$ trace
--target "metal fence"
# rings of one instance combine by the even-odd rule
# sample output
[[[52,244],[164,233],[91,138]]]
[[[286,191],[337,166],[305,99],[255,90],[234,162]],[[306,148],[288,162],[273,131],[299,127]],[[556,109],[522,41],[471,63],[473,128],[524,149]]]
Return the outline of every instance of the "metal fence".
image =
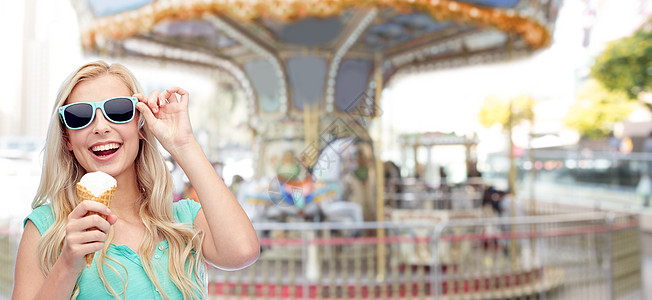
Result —
[[[517,195],[543,202],[569,204],[597,209],[626,211],[635,212],[650,206],[649,200],[652,194],[646,183],[652,183],[652,153],[628,153],[582,150],[584,151],[565,151],[537,150],[515,159],[517,177],[515,190]],[[483,166],[484,170],[482,176],[486,184],[507,188],[507,175],[509,163],[507,155],[503,154],[494,154],[489,157]]]
[[[213,268],[208,269],[208,290],[210,299],[644,299],[641,278],[641,251],[638,217],[634,215],[593,212],[578,214],[547,215],[523,218],[472,219],[425,221],[422,217],[400,222],[366,223],[277,223],[255,224],[261,244],[261,257],[256,263],[240,271],[223,271]],[[0,298],[10,297],[16,248],[20,237],[17,232],[1,231],[0,236],[0,275]]]
[[[20,241],[20,231],[17,230],[10,226],[8,222],[3,222],[0,228],[0,299],[8,299],[11,294],[13,286],[13,278],[15,261],[18,245]]]
[[[642,299],[641,258],[638,218],[632,215],[616,215],[601,213],[588,213],[507,219],[476,219],[443,221],[436,224],[426,224],[422,222],[345,224],[328,223],[316,224],[256,224],[262,247],[261,257],[255,264],[241,271],[229,272],[213,269],[209,271],[209,295],[215,299]]]

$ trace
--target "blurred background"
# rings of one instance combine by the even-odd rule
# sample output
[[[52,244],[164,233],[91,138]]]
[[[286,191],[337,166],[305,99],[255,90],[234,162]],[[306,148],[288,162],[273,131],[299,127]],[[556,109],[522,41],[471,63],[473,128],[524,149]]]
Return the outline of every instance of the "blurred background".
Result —
[[[326,279],[315,275],[307,253],[297,265],[274,254],[274,235],[281,227],[287,239],[293,230],[320,236],[313,224],[358,224],[360,230],[344,237],[381,236],[418,218],[437,224],[445,220],[455,236],[455,219],[471,220],[484,229],[492,224],[514,234],[517,222],[543,222],[536,217],[564,218],[561,214],[603,213],[591,220],[634,219],[632,251],[624,255],[640,267],[629,272],[623,292],[614,292],[618,282],[611,275],[559,289],[562,280],[539,276],[541,287],[528,292],[487,296],[502,299],[557,290],[550,298],[588,298],[585,288],[607,288],[605,299],[644,295],[652,286],[651,246],[652,146],[652,0],[563,0],[373,1],[274,1],[268,5],[257,1],[31,0],[0,2],[0,31],[4,44],[0,57],[3,96],[0,100],[0,188],[6,199],[0,211],[0,220],[7,271],[11,269],[24,217],[29,213],[41,173],[41,153],[59,84],[82,63],[98,59],[124,64],[134,72],[146,93],[179,85],[191,93],[190,112],[195,134],[207,155],[255,223],[269,255],[260,262],[283,260],[279,268],[297,269],[297,292],[287,297],[329,297],[346,290],[344,282],[323,294]],[[392,257],[406,257],[404,247],[395,255],[378,245],[356,270],[376,270],[375,284],[382,287],[392,273]],[[613,248],[598,248],[606,239],[601,230],[570,236],[592,250],[547,241],[549,251],[564,249],[582,256],[603,251],[615,262]],[[453,293],[428,284],[428,274],[445,281],[446,271],[423,270],[410,277],[396,267],[402,283],[425,275],[420,297]],[[175,179],[175,199],[193,198],[192,187],[170,156],[167,163]],[[214,297],[230,296],[226,287],[243,283],[220,273],[214,276]],[[504,253],[520,266],[541,260],[541,252],[517,255],[512,247]],[[584,274],[611,268],[600,258],[565,274]],[[418,264],[408,259],[394,264],[399,266],[445,264],[440,252],[439,258]],[[518,235],[493,237],[498,244],[517,241]],[[584,215],[573,218],[580,227],[588,218]],[[327,250],[314,248],[314,254],[323,259]],[[373,293],[353,284],[365,298]],[[342,279],[340,257],[334,274]],[[389,256],[386,273],[380,257]],[[356,257],[342,260],[357,266]],[[317,270],[329,269],[326,259]],[[10,295],[10,278],[3,292]],[[531,235],[532,246],[542,241]],[[267,281],[251,277],[249,283]],[[433,227],[414,225],[426,231]]]

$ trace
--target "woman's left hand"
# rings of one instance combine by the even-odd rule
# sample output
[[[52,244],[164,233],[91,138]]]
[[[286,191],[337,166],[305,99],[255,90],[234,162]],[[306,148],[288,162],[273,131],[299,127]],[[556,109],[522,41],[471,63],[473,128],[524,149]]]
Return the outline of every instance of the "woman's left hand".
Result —
[[[188,92],[178,87],[174,87],[161,92],[153,91],[148,98],[141,94],[134,94],[139,100],[136,107],[144,117],[146,125],[166,150],[172,154],[187,145],[194,141],[194,137],[189,118],[188,107],[189,96]],[[180,96],[178,100],[177,94]]]

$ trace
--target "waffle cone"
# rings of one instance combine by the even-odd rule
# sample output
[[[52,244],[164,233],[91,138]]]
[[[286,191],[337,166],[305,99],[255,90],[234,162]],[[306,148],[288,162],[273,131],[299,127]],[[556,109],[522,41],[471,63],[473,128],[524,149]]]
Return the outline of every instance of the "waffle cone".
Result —
[[[114,186],[108,190],[97,196],[93,195],[86,187],[78,183],[76,186],[77,192],[78,197],[80,202],[82,201],[89,200],[99,202],[103,204],[108,207],[109,207],[113,199],[114,193],[116,189],[116,186]],[[87,268],[89,268],[93,260],[94,253],[90,253],[86,255],[86,260]],[[94,212],[90,212],[86,215],[92,215],[98,214]],[[99,214],[99,215],[104,218],[107,216]],[[93,230],[94,228],[88,229]]]

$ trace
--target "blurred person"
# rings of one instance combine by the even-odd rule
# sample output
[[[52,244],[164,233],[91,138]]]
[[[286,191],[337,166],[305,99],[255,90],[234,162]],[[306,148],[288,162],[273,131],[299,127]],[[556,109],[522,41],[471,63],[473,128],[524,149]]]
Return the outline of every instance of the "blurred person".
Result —
[[[525,209],[522,202],[517,199],[514,194],[508,190],[506,191],[498,191],[498,197],[500,198],[499,203],[499,209],[500,213],[499,214],[501,218],[518,217],[525,216]],[[514,207],[511,206],[514,205]]]
[[[190,199],[194,201],[199,202],[196,190],[190,182],[186,182],[182,196],[182,198],[186,199]]]
[[[510,221],[514,218],[524,217],[526,215],[523,203],[516,197],[514,193],[508,190],[506,191],[499,191],[498,194],[500,198],[499,203],[499,217],[504,221],[501,225],[501,230],[505,233],[510,232],[515,234],[525,232],[528,230],[526,225],[510,225]],[[505,238],[500,240],[500,242],[506,255],[510,255],[512,247],[515,243],[511,242],[516,239],[520,248],[523,249],[528,248],[529,243],[527,238],[522,238],[518,239],[514,238]],[[519,249],[514,249],[516,252],[514,254],[518,253]]]
[[[493,211],[496,216],[500,216],[501,212],[501,205],[500,201],[502,200],[505,193],[502,191],[496,190],[494,186],[489,186],[484,189],[482,201],[482,207],[490,207]]]
[[[383,161],[384,182],[386,191],[393,193],[401,193],[401,179],[400,168],[392,161]]]
[[[449,188],[447,178],[448,177],[447,174],[446,169],[442,166],[440,166],[439,169],[439,176],[440,180],[439,187],[442,192],[447,193],[449,192]]]
[[[24,221],[24,230],[17,254],[14,280],[13,299],[113,299],[118,298],[145,299],[206,299],[205,261],[220,268],[232,270],[242,268],[254,262],[259,257],[259,243],[251,222],[205,156],[193,134],[188,113],[189,92],[177,87],[145,95],[131,72],[122,65],[98,61],[83,65],[64,81],[59,91],[51,117],[45,149],[41,181],[32,205],[33,211]],[[96,201],[78,202],[75,185],[86,172],[102,171],[114,177],[118,184],[110,208]],[[184,200],[173,203],[173,185],[171,175],[157,146],[157,140],[184,171],[197,191],[199,202]],[[85,255],[95,253],[91,266],[86,268]],[[104,215],[106,219],[96,215],[86,216],[89,211]]]
[[[184,199],[184,194],[188,180],[183,171],[174,160],[170,157],[166,158],[166,162],[168,166],[168,170],[170,171],[173,181],[173,196],[174,202]]]
[[[652,131],[648,136],[643,143],[643,149],[645,160],[642,173],[636,188],[636,194],[642,198],[644,208],[649,206],[650,199],[652,196]]]
[[[294,156],[294,152],[290,150],[286,150],[284,153],[280,163],[278,164],[277,169],[277,175],[279,180],[285,182],[295,181],[299,181],[299,176],[301,172],[301,167],[298,161]]]
[[[376,220],[376,205],[375,200],[373,197],[373,192],[369,177],[369,169],[367,166],[367,159],[362,149],[358,148],[353,155],[355,158],[355,163],[347,167],[350,169],[342,177],[343,192],[342,195],[345,200],[358,204],[362,209],[364,221],[372,221]]]
[[[242,176],[238,175],[234,175],[232,178],[231,184],[229,187],[229,188],[233,195],[234,195],[237,197],[240,186],[244,180],[244,179]]]

